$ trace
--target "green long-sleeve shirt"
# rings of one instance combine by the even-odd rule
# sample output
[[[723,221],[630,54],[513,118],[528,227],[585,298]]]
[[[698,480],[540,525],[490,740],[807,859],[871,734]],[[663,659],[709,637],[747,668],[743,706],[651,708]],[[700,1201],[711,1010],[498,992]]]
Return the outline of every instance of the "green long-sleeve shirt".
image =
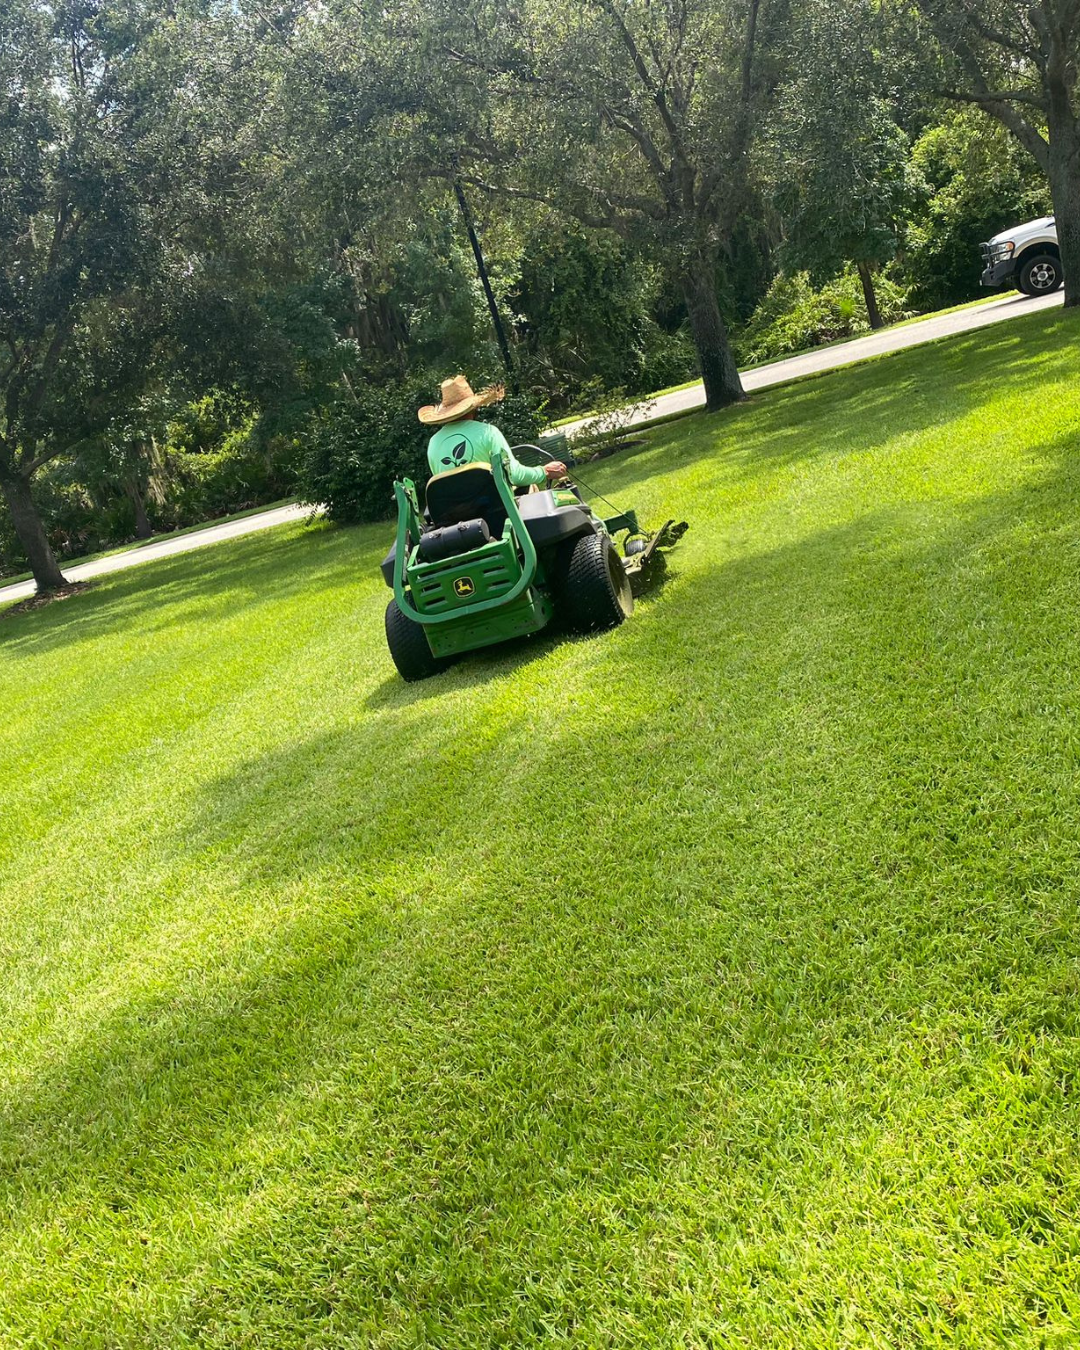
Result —
[[[524,466],[515,458],[505,437],[496,427],[470,418],[444,425],[434,434],[429,442],[427,454],[431,474],[435,475],[472,463],[491,463],[494,457],[501,454],[505,457],[513,486],[546,485],[547,477],[544,468]]]

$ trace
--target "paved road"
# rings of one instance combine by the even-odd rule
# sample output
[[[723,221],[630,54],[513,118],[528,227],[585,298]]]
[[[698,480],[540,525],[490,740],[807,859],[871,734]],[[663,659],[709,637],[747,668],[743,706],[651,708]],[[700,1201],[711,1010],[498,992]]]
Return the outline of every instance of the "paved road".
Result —
[[[837,368],[874,356],[918,345],[939,338],[970,331],[1062,303],[1061,292],[1053,296],[1031,299],[1012,293],[988,304],[868,335],[844,344],[781,360],[744,373],[743,385],[749,392],[810,374]],[[64,567],[65,575],[72,581],[85,580],[303,518],[311,508],[291,504],[180,536],[167,536],[134,549],[91,562]],[[688,389],[658,398],[648,411],[633,420],[642,421],[702,406],[705,398],[700,383]],[[35,590],[31,581],[0,588],[0,604],[29,598]],[[561,428],[571,435],[584,424],[580,421]]]
[[[130,550],[85,563],[63,566],[65,576],[72,581],[81,581],[193,550],[228,539],[232,539],[277,525],[302,519],[311,513],[308,506],[286,505],[182,535],[166,536]],[[0,604],[25,599],[33,595],[35,588],[32,580],[0,588]]]
[[[900,350],[940,338],[970,331],[1062,304],[1063,293],[1033,299],[1011,292],[1005,296],[986,304],[871,334],[839,345],[825,348],[758,367],[743,374],[743,385],[748,392],[785,382],[799,377],[848,365],[870,357]],[[704,406],[703,386],[699,383],[687,389],[660,397],[646,411],[632,420],[636,423]],[[559,428],[571,437],[584,423],[584,419]]]

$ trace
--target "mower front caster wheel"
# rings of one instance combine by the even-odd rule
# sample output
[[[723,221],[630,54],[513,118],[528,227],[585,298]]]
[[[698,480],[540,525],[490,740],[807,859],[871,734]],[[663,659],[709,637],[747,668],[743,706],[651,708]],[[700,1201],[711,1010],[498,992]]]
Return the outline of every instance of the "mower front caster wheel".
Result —
[[[386,610],[385,625],[387,643],[397,670],[405,681],[414,682],[428,678],[445,669],[449,663],[446,659],[436,658],[431,651],[423,627],[403,613],[395,600],[391,600]]]
[[[566,543],[559,559],[559,593],[563,618],[570,630],[582,633],[612,628],[619,625],[633,612],[633,598],[629,581],[621,560],[607,533],[582,535]]]

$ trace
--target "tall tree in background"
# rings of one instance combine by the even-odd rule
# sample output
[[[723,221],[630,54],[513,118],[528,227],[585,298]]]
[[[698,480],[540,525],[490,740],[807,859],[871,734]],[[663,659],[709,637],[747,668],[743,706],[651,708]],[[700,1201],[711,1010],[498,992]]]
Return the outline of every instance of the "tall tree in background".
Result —
[[[719,408],[744,396],[717,298],[717,262],[752,200],[751,153],[773,82],[771,50],[786,10],[782,0],[674,0],[642,5],[623,0],[559,0],[553,5],[532,0],[516,5],[490,0],[479,9],[431,12],[421,49],[428,53],[432,69],[448,71],[459,88],[472,88],[482,112],[456,127],[463,179],[484,189],[545,202],[589,225],[644,239],[674,260],[681,281],[709,408]]]
[[[56,77],[54,34],[50,15],[37,4],[13,2],[7,9],[0,37],[0,293],[0,399],[0,487],[39,587],[52,590],[65,582],[54,559],[30,491],[30,479],[43,462],[35,431],[41,426],[40,412],[73,326],[69,296],[80,268],[71,245],[76,218],[58,148],[60,111],[52,83]]]
[[[44,463],[73,450],[142,390],[160,332],[156,307],[149,299],[148,277],[161,271],[161,245],[151,202],[166,185],[147,171],[145,110],[153,99],[129,96],[121,75],[137,37],[136,17],[125,12],[112,30],[93,5],[73,3],[51,7],[28,0],[15,0],[7,9],[0,47],[0,327],[0,487],[40,591],[64,585],[33,498],[31,480]]]
[[[795,24],[790,59],[796,72],[780,92],[775,142],[779,207],[785,223],[785,253],[795,268],[808,270],[817,281],[835,275],[847,262],[856,264],[872,329],[883,327],[874,289],[873,270],[895,256],[912,196],[909,180],[909,145],[883,93],[889,85],[874,47],[875,10],[862,0],[839,7],[824,0],[811,0]]]
[[[401,39],[401,25],[390,10],[348,0],[308,5],[254,8],[265,20],[256,59],[264,62],[272,49],[282,70],[272,98],[258,116],[264,154],[272,144],[271,169],[259,208],[268,233],[278,236],[297,274],[332,276],[335,290],[333,312],[342,338],[354,344],[358,367],[374,378],[402,378],[416,358],[423,360],[442,339],[463,334],[470,353],[478,340],[471,296],[476,270],[451,186],[448,144],[430,125],[430,85],[438,83],[439,71],[422,73],[414,45]]]
[[[1049,179],[1064,275],[1066,305],[1080,304],[1080,97],[1076,88],[1080,59],[1080,0],[921,0],[915,0],[919,10],[929,21],[938,40],[943,70],[943,92],[953,100],[975,104],[1002,123],[1034,157]]]
[[[990,121],[973,105],[952,108],[944,121],[929,124],[911,148],[911,169],[920,189],[905,238],[904,277],[910,282],[912,302],[917,311],[951,306],[969,297],[977,279],[973,265],[973,241],[984,240],[1016,222],[1032,219],[1052,213],[1047,179],[1030,155],[1000,123]]]
[[[269,174],[273,146],[264,142],[258,117],[270,73],[263,72],[257,22],[246,20],[234,4],[202,0],[176,0],[166,8],[145,0],[9,0],[0,32],[0,487],[39,590],[53,590],[65,583],[34,501],[32,479],[44,465],[98,442],[168,375],[187,362],[198,378],[249,372],[259,352],[267,355],[276,380],[280,354],[256,326],[259,293],[282,273],[280,240],[268,238],[252,205],[251,180]]]

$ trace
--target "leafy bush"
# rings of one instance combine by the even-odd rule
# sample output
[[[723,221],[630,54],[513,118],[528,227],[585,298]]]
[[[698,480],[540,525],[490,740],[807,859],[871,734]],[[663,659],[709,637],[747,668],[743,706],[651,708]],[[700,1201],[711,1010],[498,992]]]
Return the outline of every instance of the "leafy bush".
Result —
[[[161,486],[159,492],[143,494],[155,533],[164,533],[276,501],[294,492],[296,444],[282,437],[262,438],[258,424],[248,413],[242,425],[230,428],[216,424],[208,412],[213,401],[208,399],[190,407],[170,428],[168,439],[157,448]],[[134,502],[119,479],[111,480],[96,466],[79,459],[48,464],[35,478],[33,490],[52,546],[60,564],[128,542],[137,536]],[[0,510],[0,577],[24,571],[27,563],[7,512]]]
[[[815,290],[807,273],[801,272],[791,276],[780,274],[734,343],[737,358],[742,365],[759,364],[870,330],[858,273],[852,268]],[[875,276],[875,288],[882,317],[887,324],[908,317],[905,292],[885,274]]]
[[[302,501],[324,505],[332,519],[351,522],[388,518],[393,512],[393,481],[405,475],[423,483],[427,478],[426,447],[433,430],[417,421],[417,408],[433,401],[438,380],[418,377],[400,386],[360,388],[352,399],[339,399],[319,416],[300,464],[298,488]],[[523,395],[510,393],[502,403],[478,415],[497,424],[511,444],[535,441],[540,426],[536,407]],[[478,389],[486,382],[477,378],[473,386]]]
[[[954,113],[945,124],[929,128],[913,147],[912,161],[924,184],[924,201],[909,229],[903,273],[919,309],[936,309],[980,295],[979,278],[983,265],[977,246],[998,232],[1053,211],[1046,179],[1033,159],[1005,129],[974,109]]]
[[[614,453],[625,443],[633,429],[633,420],[650,412],[655,405],[653,401],[644,399],[632,401],[623,388],[604,390],[598,380],[590,382],[583,391],[583,401],[589,404],[592,415],[577,434],[575,456],[579,460],[602,457]]]
[[[690,378],[696,369],[694,347],[686,331],[667,331],[657,321],[655,312],[663,281],[661,270],[623,239],[548,218],[526,239],[519,282],[510,297],[531,367],[530,378],[559,411],[581,404],[586,389],[599,381],[602,388],[645,392]]]
[[[699,373],[697,353],[688,330],[683,328],[675,332],[668,332],[654,325],[649,330],[649,341],[642,352],[639,370],[631,388],[634,393],[646,393],[663,389],[696,378]]]
[[[294,462],[298,452],[294,443],[284,438],[260,439],[257,425],[229,432],[217,448],[197,453],[172,453],[171,461],[176,483],[166,502],[157,509],[155,523],[160,528],[176,528],[263,505],[290,494],[295,488]]]

